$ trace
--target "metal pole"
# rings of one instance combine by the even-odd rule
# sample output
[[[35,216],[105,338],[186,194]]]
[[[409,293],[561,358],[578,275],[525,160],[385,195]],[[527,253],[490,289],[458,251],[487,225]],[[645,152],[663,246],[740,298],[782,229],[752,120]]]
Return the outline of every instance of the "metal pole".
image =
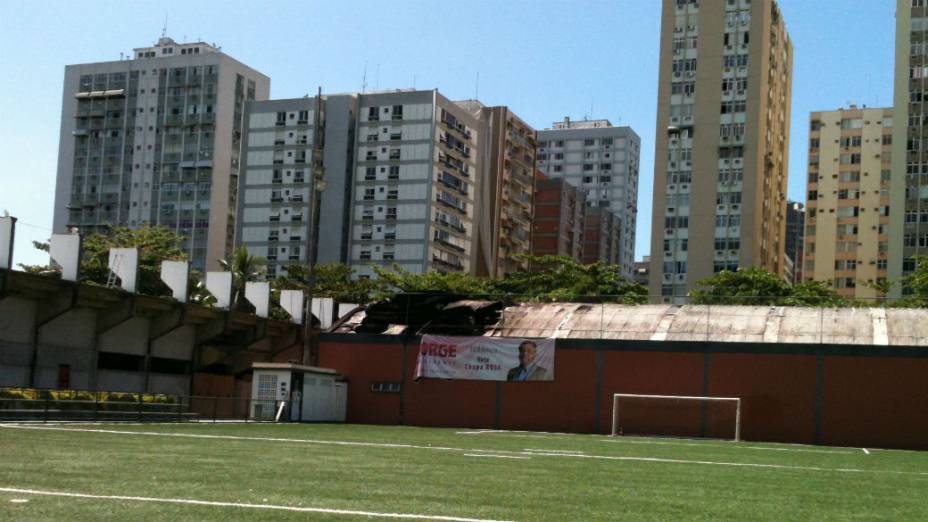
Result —
[[[142,394],[138,394],[138,419],[140,423],[143,422],[143,398]]]
[[[213,423],[215,424],[217,421],[217,413],[219,397],[215,396],[213,402]]]
[[[741,401],[739,398],[736,403],[736,415],[735,438],[736,443],[741,440]]]
[[[44,419],[44,423],[48,422],[49,405],[50,399],[50,393],[47,389],[45,392],[45,398]]]
[[[311,175],[312,179],[307,224],[307,238],[308,286],[305,306],[303,339],[304,345],[302,360],[302,364],[311,364],[316,354],[316,340],[314,334],[312,320],[312,303],[315,281],[315,265],[317,260],[318,232],[319,196],[324,187],[324,172],[322,164],[322,148],[323,144],[321,134],[322,121],[321,114],[322,108],[321,87],[318,87],[313,118],[313,149],[311,157]]]
[[[612,424],[611,435],[615,437],[618,433],[618,425],[619,417],[618,404],[615,396],[613,396],[613,401]]]

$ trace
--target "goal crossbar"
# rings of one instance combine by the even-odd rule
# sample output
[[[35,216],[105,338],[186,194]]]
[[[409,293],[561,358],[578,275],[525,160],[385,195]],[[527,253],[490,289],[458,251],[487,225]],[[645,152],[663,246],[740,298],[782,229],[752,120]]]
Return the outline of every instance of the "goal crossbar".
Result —
[[[692,396],[658,395],[640,394],[631,394],[613,393],[612,437],[618,435],[619,417],[619,398],[626,398],[659,399],[716,402],[734,402],[736,406],[735,419],[735,432],[734,441],[741,441],[741,398],[732,397]]]

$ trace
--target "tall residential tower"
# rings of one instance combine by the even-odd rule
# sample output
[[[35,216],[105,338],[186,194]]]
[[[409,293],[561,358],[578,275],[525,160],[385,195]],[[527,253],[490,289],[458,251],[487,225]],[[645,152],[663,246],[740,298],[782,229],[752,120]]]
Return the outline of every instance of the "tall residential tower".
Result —
[[[922,0],[897,0],[896,15],[896,34],[893,138],[892,153],[893,157],[889,199],[892,210],[890,217],[888,279],[896,282],[916,268],[916,256],[928,254],[928,4]],[[902,288],[898,284],[891,289],[890,295],[898,297]]]
[[[806,228],[802,270],[802,279],[830,282],[843,296],[857,298],[883,297],[873,286],[887,279],[890,210],[889,203],[890,173],[893,125],[892,108],[859,108],[852,106],[848,109],[810,113],[809,161]],[[915,236],[906,236],[905,245],[916,242]]]
[[[681,300],[697,281],[722,270],[759,265],[777,274],[784,274],[784,245],[793,49],[780,11],[774,0],[730,0],[726,1],[664,0],[662,17],[652,229],[650,292],[664,301]]]
[[[633,274],[639,168],[640,138],[631,127],[615,127],[607,120],[573,121],[569,119],[554,123],[553,127],[538,132],[537,169],[550,178],[563,178],[586,193],[586,206],[606,208],[618,217],[619,223],[620,251],[617,256],[622,275],[631,279]],[[607,259],[600,260],[604,262],[611,262]]]
[[[83,233],[100,231],[112,226],[138,227],[147,224],[166,226],[187,238],[182,246],[198,270],[218,266],[217,259],[226,257],[233,247],[244,102],[268,98],[270,78],[222,53],[219,48],[202,42],[182,43],[163,37],[154,46],[135,49],[134,55],[121,60],[67,66],[65,71],[54,217],[54,232],[65,232],[68,227],[79,227]]]

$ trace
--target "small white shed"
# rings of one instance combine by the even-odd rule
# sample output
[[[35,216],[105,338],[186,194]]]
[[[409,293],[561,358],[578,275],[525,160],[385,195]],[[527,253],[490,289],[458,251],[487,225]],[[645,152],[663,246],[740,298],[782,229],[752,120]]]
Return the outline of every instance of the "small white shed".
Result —
[[[346,417],[347,403],[347,385],[339,374],[331,369],[287,363],[277,363],[255,362],[253,366],[252,397],[250,412],[252,420],[275,420],[279,410],[281,414],[278,420],[296,422],[344,422]]]

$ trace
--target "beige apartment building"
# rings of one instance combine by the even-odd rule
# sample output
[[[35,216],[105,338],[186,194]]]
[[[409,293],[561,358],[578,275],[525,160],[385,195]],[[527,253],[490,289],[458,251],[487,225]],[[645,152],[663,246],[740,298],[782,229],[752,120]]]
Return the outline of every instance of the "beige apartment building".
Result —
[[[666,302],[681,301],[698,281],[720,271],[752,266],[761,266],[777,274],[784,274],[784,246],[793,50],[780,10],[774,0],[736,0],[726,1],[664,0],[662,18],[652,230],[650,293]]]
[[[893,161],[890,188],[890,205],[893,209],[890,218],[888,279],[896,283],[916,268],[916,257],[928,254],[928,4],[923,0],[897,0],[896,13],[896,31],[893,145]],[[890,291],[892,297],[909,292],[897,283]]]
[[[536,154],[536,131],[506,106],[487,107],[475,100],[455,102],[470,111],[478,118],[481,128],[480,134],[486,141],[479,146],[483,153],[482,170],[476,201],[478,209],[476,222],[477,232],[475,275],[485,277],[503,277],[509,273],[529,268],[527,260],[519,259],[518,254],[531,254],[534,187],[534,174]]]
[[[848,109],[810,113],[810,127],[806,229],[802,272],[803,279],[829,282],[843,296],[863,299],[881,297],[873,285],[887,279],[890,212],[889,193],[893,135],[893,112],[891,108],[858,108],[853,105]],[[914,242],[917,238],[906,236],[905,243]]]

